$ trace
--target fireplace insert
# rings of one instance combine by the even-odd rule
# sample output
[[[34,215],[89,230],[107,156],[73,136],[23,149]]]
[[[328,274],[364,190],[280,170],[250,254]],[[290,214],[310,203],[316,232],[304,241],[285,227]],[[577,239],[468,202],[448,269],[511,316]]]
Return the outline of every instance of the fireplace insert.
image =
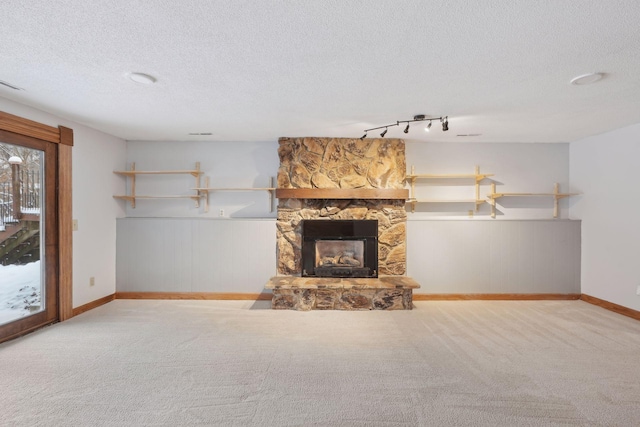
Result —
[[[378,277],[378,240],[378,220],[304,220],[302,224],[302,276],[307,277]]]

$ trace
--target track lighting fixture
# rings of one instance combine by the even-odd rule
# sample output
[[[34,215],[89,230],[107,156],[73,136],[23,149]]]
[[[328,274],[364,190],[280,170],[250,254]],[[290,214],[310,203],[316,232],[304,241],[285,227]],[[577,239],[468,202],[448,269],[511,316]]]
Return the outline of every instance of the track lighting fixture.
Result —
[[[428,117],[422,114],[414,116],[412,120],[408,120],[396,121],[396,123],[377,127],[368,129],[365,129],[364,134],[360,139],[366,138],[368,132],[373,130],[384,129],[380,135],[382,138],[386,135],[388,131],[388,127],[398,126],[402,123],[406,123],[406,126],[403,132],[408,135],[409,131],[411,122],[424,121],[428,122],[425,128],[426,132],[430,130],[433,121],[438,120],[441,122],[443,131],[448,131],[448,116],[434,117]]]

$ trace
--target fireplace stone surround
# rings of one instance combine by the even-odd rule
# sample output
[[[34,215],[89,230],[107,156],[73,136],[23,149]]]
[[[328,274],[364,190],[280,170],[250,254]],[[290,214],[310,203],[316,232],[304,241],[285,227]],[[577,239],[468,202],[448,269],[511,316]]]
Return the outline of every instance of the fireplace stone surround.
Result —
[[[397,139],[295,138],[280,138],[278,151],[280,162],[276,195],[279,199],[277,219],[277,276],[270,279],[265,287],[273,292],[272,308],[304,310],[320,309],[363,310],[380,309],[412,309],[412,290],[420,287],[414,280],[406,276],[406,218],[405,201],[409,193],[404,187],[406,168],[403,140]],[[375,220],[378,224],[377,255],[378,277],[361,278],[347,277],[303,277],[302,252],[302,223],[315,220]]]

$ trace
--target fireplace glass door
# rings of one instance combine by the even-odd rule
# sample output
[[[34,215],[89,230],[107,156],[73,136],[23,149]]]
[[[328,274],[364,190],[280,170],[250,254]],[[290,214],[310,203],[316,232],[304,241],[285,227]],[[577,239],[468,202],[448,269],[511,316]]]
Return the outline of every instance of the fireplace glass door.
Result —
[[[377,220],[308,220],[303,222],[303,246],[302,250],[303,276],[328,277],[377,277]]]
[[[317,275],[326,276],[332,276],[350,274],[359,276],[364,275],[366,278],[370,273],[369,268],[364,267],[364,240],[359,239],[357,240],[318,240],[315,244],[315,270]]]

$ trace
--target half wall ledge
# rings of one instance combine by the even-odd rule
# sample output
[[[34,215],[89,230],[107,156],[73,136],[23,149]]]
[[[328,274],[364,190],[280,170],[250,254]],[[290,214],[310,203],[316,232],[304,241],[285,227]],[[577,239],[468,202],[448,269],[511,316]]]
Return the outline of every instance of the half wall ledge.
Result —
[[[272,304],[272,309],[288,309],[304,311],[315,310],[410,310],[414,307],[412,303],[413,298],[412,291],[421,287],[416,281],[406,276],[381,276],[377,278],[311,278],[292,276],[275,276],[270,279],[265,288],[273,291]]]

